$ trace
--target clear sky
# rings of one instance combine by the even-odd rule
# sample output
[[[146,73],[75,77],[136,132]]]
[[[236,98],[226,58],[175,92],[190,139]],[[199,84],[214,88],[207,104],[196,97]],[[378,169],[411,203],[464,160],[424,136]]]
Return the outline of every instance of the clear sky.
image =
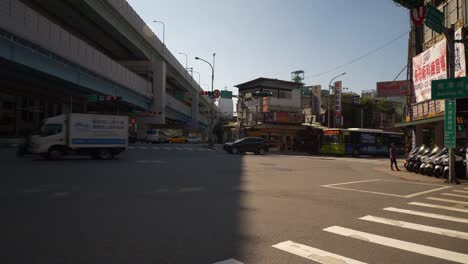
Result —
[[[232,86],[260,77],[266,77],[290,80],[291,71],[300,70],[305,71],[307,85],[322,84],[322,89],[326,88],[331,78],[344,71],[348,73],[341,78],[343,86],[358,93],[362,90],[375,89],[376,81],[392,81],[405,65],[407,58],[408,34],[361,60],[329,73],[314,77],[313,76],[349,62],[383,45],[410,30],[408,10],[397,6],[390,0],[196,0],[127,0],[130,4],[162,40],[162,26],[151,21],[156,20],[162,21],[166,24],[165,41],[167,46],[184,66],[186,57],[177,53],[182,52],[189,54],[188,66],[201,73],[201,83],[210,85],[211,71],[208,65],[194,59],[195,55],[210,61],[216,52],[215,75],[215,89],[224,89],[225,85],[229,90],[238,91]],[[399,79],[407,78],[405,70]],[[198,74],[193,76],[198,80]]]

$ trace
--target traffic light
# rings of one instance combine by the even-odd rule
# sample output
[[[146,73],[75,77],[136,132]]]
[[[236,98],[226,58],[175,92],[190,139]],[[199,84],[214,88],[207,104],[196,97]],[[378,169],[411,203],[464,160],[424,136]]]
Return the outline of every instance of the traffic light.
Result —
[[[132,117],[130,121],[132,125],[134,125],[136,121],[135,118]]]
[[[202,95],[207,96],[211,99],[213,98],[213,92],[207,91],[203,91],[199,93]]]
[[[120,96],[104,95],[101,95],[97,96],[97,101],[102,102],[111,102],[116,103],[122,100],[122,97]]]
[[[459,132],[463,132],[465,129],[464,117],[456,117],[456,131]]]

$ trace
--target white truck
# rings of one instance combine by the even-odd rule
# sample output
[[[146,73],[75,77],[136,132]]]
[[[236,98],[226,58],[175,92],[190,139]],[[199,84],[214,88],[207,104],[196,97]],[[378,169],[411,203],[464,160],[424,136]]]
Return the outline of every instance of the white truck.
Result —
[[[93,158],[106,160],[111,159],[116,155],[126,150],[128,146],[128,117],[124,116],[98,115],[92,114],[65,114],[45,119],[39,135],[32,135],[28,144],[28,152],[34,154],[38,154],[49,159],[56,160],[67,154],[81,155],[89,155]]]

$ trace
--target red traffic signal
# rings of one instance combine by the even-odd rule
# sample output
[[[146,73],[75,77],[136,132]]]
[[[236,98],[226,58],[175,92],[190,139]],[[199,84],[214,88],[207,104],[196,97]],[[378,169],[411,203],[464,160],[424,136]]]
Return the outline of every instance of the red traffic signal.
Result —
[[[135,124],[136,121],[135,118],[131,118],[131,121],[130,119],[131,124]]]

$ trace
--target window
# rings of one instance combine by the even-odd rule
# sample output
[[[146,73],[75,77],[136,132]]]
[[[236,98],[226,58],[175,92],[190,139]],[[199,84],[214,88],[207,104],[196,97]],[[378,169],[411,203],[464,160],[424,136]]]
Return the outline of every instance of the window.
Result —
[[[361,135],[361,143],[366,144],[374,144],[376,143],[376,139],[375,134],[363,133]]]
[[[54,135],[62,132],[62,124],[45,124],[41,129],[41,136],[44,137]]]
[[[292,97],[292,93],[289,91],[279,91],[279,98],[287,99],[291,99]]]
[[[326,144],[339,144],[341,143],[341,139],[340,135],[324,135],[323,140],[325,145]]]

